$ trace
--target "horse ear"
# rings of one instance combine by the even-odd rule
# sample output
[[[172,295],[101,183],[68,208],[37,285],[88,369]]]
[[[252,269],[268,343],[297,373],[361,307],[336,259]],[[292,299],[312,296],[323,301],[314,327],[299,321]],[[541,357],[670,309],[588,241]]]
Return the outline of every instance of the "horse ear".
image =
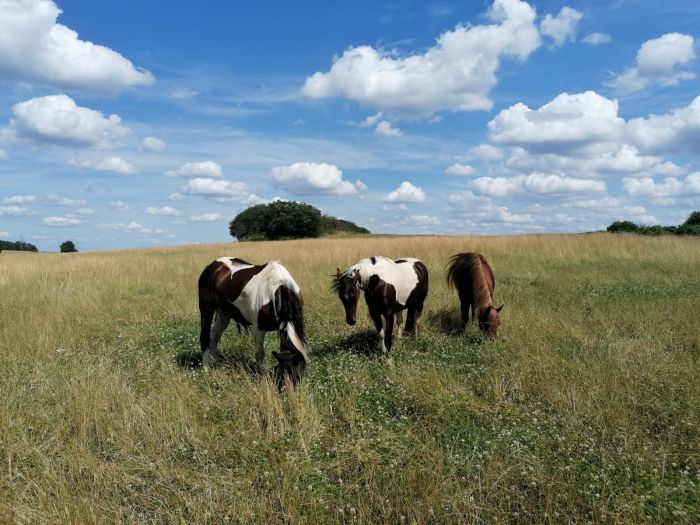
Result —
[[[336,277],[340,277],[341,275],[341,271],[338,267],[336,270],[337,270],[336,273]]]
[[[500,313],[504,306],[504,304],[500,305],[502,306],[496,308],[496,312]]]
[[[272,351],[272,355],[279,361],[280,361],[280,357],[281,357],[279,353],[275,351]]]

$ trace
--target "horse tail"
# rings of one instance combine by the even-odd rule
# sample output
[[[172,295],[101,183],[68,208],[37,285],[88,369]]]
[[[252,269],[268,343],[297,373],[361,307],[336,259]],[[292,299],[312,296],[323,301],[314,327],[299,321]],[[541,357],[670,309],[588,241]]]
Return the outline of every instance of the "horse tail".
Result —
[[[446,269],[447,271],[446,278],[448,287],[451,289],[458,288],[457,283],[457,277],[465,261],[465,257],[467,254],[463,253],[459,253],[452,256],[449,261]]]
[[[277,308],[278,319],[280,323],[280,329],[285,331],[289,340],[296,349],[308,363],[308,357],[306,347],[304,325],[302,301],[299,294],[288,284],[282,284],[278,290],[279,304]]]

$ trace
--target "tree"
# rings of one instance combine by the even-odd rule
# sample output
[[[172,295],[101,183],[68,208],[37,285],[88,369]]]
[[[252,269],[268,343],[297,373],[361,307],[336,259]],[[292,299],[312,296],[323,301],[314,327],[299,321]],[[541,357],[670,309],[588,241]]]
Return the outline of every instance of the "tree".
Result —
[[[616,221],[607,227],[607,232],[618,233],[622,232],[625,233],[638,233],[640,229],[639,225],[631,221]]]
[[[78,252],[78,251],[73,241],[68,240],[60,244],[60,252],[63,253],[71,253]]]
[[[289,238],[318,237],[320,234],[321,212],[314,207],[306,203],[291,201],[274,201],[267,205],[265,232],[266,237],[271,240]]]
[[[700,226],[700,211],[693,211],[686,220],[683,224],[683,226]]]
[[[230,223],[229,227],[229,231],[232,237],[236,237],[240,240],[260,240],[265,238],[265,229],[267,205],[263,204],[259,204],[251,207],[238,214]]]

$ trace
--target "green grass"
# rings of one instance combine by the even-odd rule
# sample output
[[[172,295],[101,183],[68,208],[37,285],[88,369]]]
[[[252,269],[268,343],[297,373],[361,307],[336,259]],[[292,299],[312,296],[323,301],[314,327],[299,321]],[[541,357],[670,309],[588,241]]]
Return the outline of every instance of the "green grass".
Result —
[[[700,521],[700,278],[700,242],[685,238],[625,238],[603,235],[498,238],[370,238],[277,242],[76,255],[1,254],[0,259],[0,337],[3,342],[0,424],[0,521],[27,523],[340,523],[553,522],[696,523]],[[270,381],[250,373],[247,364],[253,360],[252,338],[230,326],[220,344],[229,366],[206,372],[199,367],[196,279],[206,263],[225,253],[257,261],[281,259],[303,287],[312,363],[298,390],[279,395]],[[432,284],[418,336],[395,341],[392,363],[383,362],[366,312],[355,327],[345,325],[341,304],[329,291],[329,274],[369,255],[418,256],[428,264]],[[457,331],[458,301],[444,283],[444,264],[453,252],[476,249],[491,261],[497,278],[496,300],[506,304],[498,340],[483,340],[473,325],[464,335]],[[268,355],[277,342],[270,333],[266,344]]]

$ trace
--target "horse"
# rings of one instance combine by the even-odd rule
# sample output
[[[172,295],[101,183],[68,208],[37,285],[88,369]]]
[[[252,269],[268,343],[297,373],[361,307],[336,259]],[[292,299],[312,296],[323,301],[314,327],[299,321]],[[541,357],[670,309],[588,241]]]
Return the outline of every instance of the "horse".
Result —
[[[379,256],[373,256],[359,261],[342,272],[338,268],[332,283],[332,290],[336,292],[344,306],[347,324],[352,326],[357,322],[356,311],[360,290],[364,291],[365,300],[379,336],[383,354],[386,358],[391,350],[394,316],[397,315],[398,337],[402,334],[403,310],[407,310],[405,330],[407,335],[415,332],[418,320],[422,312],[424,302],[428,292],[429,281],[427,268],[420,260],[411,258],[393,260]]]
[[[461,329],[465,328],[469,322],[469,312],[471,307],[472,319],[477,317],[480,329],[489,336],[496,336],[500,321],[499,315],[504,305],[496,308],[493,303],[493,292],[495,288],[495,280],[493,272],[486,259],[480,254],[472,252],[459,253],[451,257],[447,270],[447,282],[449,287],[457,289],[461,307]]]
[[[273,352],[273,356],[279,361],[275,377],[289,375],[295,385],[308,361],[304,332],[303,309],[303,298],[299,287],[285,267],[278,261],[271,261],[261,265],[254,265],[236,257],[222,257],[209,264],[200,275],[198,283],[199,305],[201,326],[200,337],[203,365],[210,366],[218,364],[222,360],[217,347],[222,334],[232,318],[241,327],[251,327],[256,347],[255,356],[259,369],[264,359],[264,339],[266,332],[278,331],[281,353]]]

